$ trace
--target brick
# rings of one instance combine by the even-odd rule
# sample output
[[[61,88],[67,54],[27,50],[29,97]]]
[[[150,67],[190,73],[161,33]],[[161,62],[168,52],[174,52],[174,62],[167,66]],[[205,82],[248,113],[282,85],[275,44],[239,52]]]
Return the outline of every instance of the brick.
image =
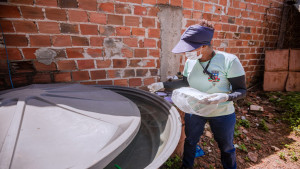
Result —
[[[125,4],[115,4],[115,9],[116,13],[121,14],[131,14],[131,7],[129,5]]]
[[[148,69],[137,69],[136,72],[136,76],[141,77],[142,75],[142,77],[146,76],[147,72],[148,74]]]
[[[52,79],[51,81],[51,76],[50,74],[42,73],[37,73],[39,74],[35,74],[33,77],[33,81],[32,82],[36,84],[49,83],[51,83]]]
[[[127,0],[127,2],[135,3],[140,4],[142,3],[142,0]]]
[[[82,36],[83,35],[98,35],[98,26],[96,25],[80,24],[80,28]]]
[[[44,6],[48,6],[57,7],[58,3],[57,5],[57,0],[45,0],[47,1],[43,0],[36,0],[36,5]]]
[[[62,8],[78,8],[78,4],[77,0],[58,0],[58,6]]]
[[[150,69],[151,76],[157,76],[158,74],[158,69]]]
[[[122,51],[123,57],[130,58],[134,57],[133,56],[133,51],[132,50],[127,48],[123,48]]]
[[[171,0],[171,3],[169,3],[173,6],[177,6],[181,7],[181,0]]]
[[[127,87],[128,85],[128,80],[126,79],[117,79],[119,80],[114,80],[114,85],[119,86],[123,86]]]
[[[75,46],[89,46],[89,42],[87,38],[87,37],[72,36],[72,45]]]
[[[147,9],[144,7],[138,6],[134,6],[134,14],[137,15],[147,15]]]
[[[143,4],[150,4],[155,5],[156,4],[156,0],[143,0]]]
[[[142,19],[142,23],[143,27],[147,28],[150,27],[155,27],[155,19],[153,18],[147,18],[143,17]]]
[[[49,20],[62,21],[67,21],[67,17],[66,12],[64,9],[47,8],[46,8],[45,12],[46,14],[46,18],[51,19]]]
[[[145,29],[143,28],[132,28],[132,35],[137,36],[145,36]]]
[[[203,11],[203,6],[204,6],[202,2],[196,2],[195,0],[194,4],[194,8],[195,10],[199,10]]]
[[[124,38],[123,41],[123,43],[130,47],[137,47],[137,42],[138,42],[137,38]]]
[[[140,21],[139,23],[140,17],[134,16],[125,16],[125,25],[128,26],[137,26],[138,27],[140,23]]]
[[[104,38],[102,37],[90,37],[90,46],[103,46],[103,44]]]
[[[123,25],[123,16],[119,15],[108,15],[107,23],[109,24],[116,25]]]
[[[78,68],[79,69],[94,69],[95,68],[94,61],[93,59],[88,59],[90,60],[77,60]]]
[[[21,16],[19,11],[17,7],[18,6],[10,6],[4,5],[0,5],[0,18],[20,18]]]
[[[53,46],[58,47],[70,46],[72,45],[71,43],[71,39],[69,35],[56,35],[51,37]]]
[[[37,28],[34,22],[30,21],[13,21],[13,24],[16,30],[16,32],[31,33],[37,33]]]
[[[97,81],[87,81],[85,82],[80,82],[80,84],[87,85],[96,85],[97,83]]]
[[[138,64],[141,62],[141,59],[133,59],[135,60],[130,60],[130,62],[129,66],[132,67],[142,67]]]
[[[76,70],[76,64],[74,60],[59,60],[58,62],[57,60],[58,70]]]
[[[267,50],[265,53],[265,71],[286,71],[288,70],[288,66],[289,50],[287,49],[285,50]]]
[[[0,58],[1,60],[5,60],[7,59],[7,55],[8,55],[8,59],[11,60],[21,60],[22,58],[21,54],[19,50],[15,48],[7,48],[7,54],[6,56],[6,52],[5,48],[0,48]]]
[[[50,65],[46,65],[37,61],[34,62],[35,68],[37,71],[55,71],[56,69],[56,65],[53,61]]]
[[[106,14],[99,13],[95,12],[89,12],[89,21],[93,23],[104,24],[106,24],[107,23],[106,18]]]
[[[155,78],[146,78],[142,81],[144,81],[144,85],[147,86],[153,83],[155,83]]]
[[[102,49],[87,49],[87,53],[92,57],[94,58],[98,57],[102,57],[103,56],[102,53]]]
[[[44,35],[30,35],[30,46],[32,47],[36,46],[41,47],[46,47],[51,46],[50,36]]]
[[[156,40],[152,39],[144,39],[144,47],[146,47],[155,48],[156,46]]]
[[[69,10],[68,13],[69,17],[69,21],[72,22],[88,22],[88,16],[86,11],[85,11]]]
[[[61,31],[61,33],[66,33],[71,34],[69,33],[73,34],[77,34],[79,33],[78,26],[77,24],[60,23]]]
[[[54,74],[54,78],[55,82],[70,82],[71,80],[71,73],[69,72],[62,72],[60,73],[56,73]]]
[[[113,68],[123,68],[127,67],[127,59],[113,59]]]
[[[83,9],[88,10],[96,11],[97,9],[97,0],[78,0],[78,4],[79,8]]]
[[[159,8],[157,7],[148,7],[148,16],[157,16],[158,11],[159,13]]]
[[[168,4],[169,2],[169,0],[157,0],[157,4]]]
[[[99,85],[112,85],[113,83],[113,81],[111,80],[101,80],[96,83]]]
[[[109,78],[121,78],[121,76],[122,70],[115,69],[113,70],[109,70],[107,71],[108,77]]]
[[[22,51],[25,59],[36,59],[36,55],[34,54],[35,52],[38,48],[23,48]]]
[[[149,30],[148,34],[149,38],[160,38],[160,29],[149,29],[148,32]]]
[[[131,34],[130,27],[116,27],[116,35],[119,36],[130,36]]]
[[[134,52],[134,56],[137,57],[147,57],[147,50],[145,49],[135,49]]]
[[[160,50],[158,49],[149,49],[149,56],[155,57],[159,58],[160,56]]]
[[[193,0],[183,0],[183,8],[188,8],[192,9],[193,7]]]
[[[296,50],[292,49],[290,51],[289,66],[289,71],[300,71],[300,50]]]
[[[147,59],[142,61],[145,63],[143,67],[155,67],[155,59]]]
[[[33,0],[9,0],[10,3],[22,4],[33,5]]]
[[[99,10],[102,11],[112,13],[114,13],[114,3],[106,2],[108,3],[103,3],[99,4]]]
[[[5,41],[7,46],[27,46],[28,44],[28,40],[25,35],[5,35]]]
[[[23,18],[30,19],[44,19],[44,15],[42,9],[43,8],[37,7],[33,7],[23,6],[19,8],[21,9]]]
[[[96,60],[97,68],[109,68],[111,65],[111,60],[107,59],[108,60]]]
[[[286,91],[300,91],[300,72],[289,72],[287,81],[286,86]]]
[[[93,71],[89,72],[91,73],[91,78],[92,80],[99,79],[106,79],[106,71],[104,70],[95,70],[97,71]]]
[[[81,48],[67,48],[66,51],[69,59],[70,58],[84,58],[83,54],[84,52],[85,51]]]
[[[11,21],[4,20],[0,20],[0,22],[3,32],[15,32]]]
[[[142,79],[140,78],[131,78],[133,79],[129,79],[129,86],[132,87],[141,86],[142,84]]]
[[[123,77],[135,77],[135,70],[133,69],[126,69],[125,71],[124,69],[124,73]]]
[[[114,36],[115,34],[115,28],[111,26],[101,26],[99,27],[100,35],[109,36]]]
[[[273,72],[269,72],[265,71],[264,74],[264,82],[263,87],[264,91],[284,91],[286,82],[287,80],[288,73],[287,71]]]
[[[56,22],[38,22],[39,31],[40,33],[44,33],[59,34],[60,33],[59,24]]]
[[[87,71],[75,71],[77,72],[72,72],[72,77],[73,81],[90,80],[88,79],[90,79],[89,74],[89,72]]]

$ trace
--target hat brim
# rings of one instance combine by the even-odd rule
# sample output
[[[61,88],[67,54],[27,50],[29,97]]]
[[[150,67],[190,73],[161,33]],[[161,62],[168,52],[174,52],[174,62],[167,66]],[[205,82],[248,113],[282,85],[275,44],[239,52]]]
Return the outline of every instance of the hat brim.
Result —
[[[187,42],[183,40],[180,40],[177,44],[172,50],[173,53],[180,53],[192,51],[204,45],[208,45],[210,43],[199,43]]]

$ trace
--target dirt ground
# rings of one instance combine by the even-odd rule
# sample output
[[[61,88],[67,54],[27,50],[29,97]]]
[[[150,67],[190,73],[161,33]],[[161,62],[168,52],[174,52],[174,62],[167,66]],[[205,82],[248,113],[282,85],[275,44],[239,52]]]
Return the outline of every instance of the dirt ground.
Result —
[[[237,167],[240,169],[248,168],[253,169],[300,169],[300,136],[295,134],[288,125],[281,120],[281,110],[277,108],[273,103],[269,102],[264,92],[260,91],[255,91],[253,92],[248,92],[246,99],[239,101],[235,104],[236,109],[237,123],[241,122],[236,128],[234,143],[236,147]],[[199,144],[205,152],[204,156],[196,158],[194,168],[199,169],[207,169],[222,168],[220,157],[220,153],[216,141],[214,141],[212,133],[208,125],[207,126]],[[178,159],[173,165],[171,160],[169,163],[173,166],[164,166],[160,168],[179,168],[181,163]],[[263,107],[263,111],[260,110],[256,111],[250,110],[250,105],[257,105]],[[248,125],[241,124],[242,119],[249,121]]]

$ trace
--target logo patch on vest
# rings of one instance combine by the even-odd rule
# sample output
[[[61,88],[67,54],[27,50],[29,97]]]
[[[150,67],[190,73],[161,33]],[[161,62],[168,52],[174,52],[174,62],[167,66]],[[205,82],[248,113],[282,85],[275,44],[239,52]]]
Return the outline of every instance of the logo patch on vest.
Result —
[[[208,77],[208,81],[211,82],[219,82],[220,80],[219,75],[219,71],[212,71],[212,77]]]

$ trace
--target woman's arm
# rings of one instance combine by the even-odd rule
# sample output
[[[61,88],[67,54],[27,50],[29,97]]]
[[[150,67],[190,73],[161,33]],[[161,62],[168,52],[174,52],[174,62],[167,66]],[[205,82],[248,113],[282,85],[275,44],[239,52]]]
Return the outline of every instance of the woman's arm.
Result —
[[[228,94],[229,96],[229,97],[228,101],[235,101],[242,98],[246,96],[246,84],[245,75],[241,76],[240,76],[232,78],[228,78],[228,79],[232,86],[232,93]]]
[[[187,80],[187,76],[186,78],[184,75],[182,80],[177,80],[169,82],[163,82],[164,88],[169,89],[176,89],[182,87],[188,87],[189,85]]]

